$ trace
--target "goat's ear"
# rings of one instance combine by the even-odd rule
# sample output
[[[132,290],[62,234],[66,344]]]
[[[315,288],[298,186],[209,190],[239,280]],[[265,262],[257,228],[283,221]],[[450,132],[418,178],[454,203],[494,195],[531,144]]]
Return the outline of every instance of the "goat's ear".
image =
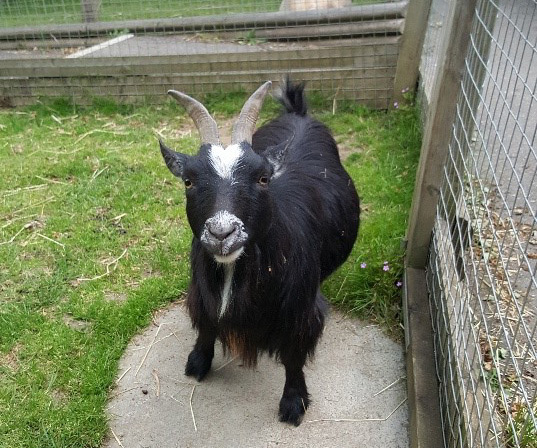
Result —
[[[182,177],[184,170],[184,166],[188,157],[187,155],[176,152],[167,147],[160,139],[159,142],[162,155],[166,164],[169,169],[174,175],[178,177]]]
[[[275,175],[280,170],[286,156],[288,148],[292,140],[292,138],[277,145],[268,147],[264,152],[264,155],[269,162],[273,167]]]

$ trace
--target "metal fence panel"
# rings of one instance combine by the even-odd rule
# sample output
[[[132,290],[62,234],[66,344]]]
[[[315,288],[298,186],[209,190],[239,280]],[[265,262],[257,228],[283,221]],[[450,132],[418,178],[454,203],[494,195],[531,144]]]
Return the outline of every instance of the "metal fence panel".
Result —
[[[449,5],[449,0],[431,0],[431,4],[428,21],[428,25],[424,40],[420,65],[420,77],[419,96],[423,111],[423,115],[425,115],[431,96],[437,73],[436,70],[439,63],[438,59],[440,54],[439,49],[445,38],[445,22]]]
[[[452,135],[444,170],[427,269],[427,280],[435,337],[437,371],[439,380],[445,443],[447,447],[537,447],[537,441],[537,265],[537,139],[537,2],[533,0],[480,0],[477,5],[455,118],[452,124]],[[434,60],[425,49],[422,63],[424,83],[434,82]],[[432,14],[430,28],[439,27],[438,16]],[[431,32],[427,44],[432,48]],[[422,89],[426,97],[427,85]],[[444,0],[434,0],[437,5]]]
[[[392,104],[393,82],[406,1],[379,0],[232,0],[217,2],[206,0],[1,0],[0,9],[0,103],[6,105],[28,104],[40,97],[68,97],[79,103],[90,102],[97,96],[129,101],[162,101],[168,88],[183,89],[193,94],[219,91],[250,90],[269,78],[276,81],[289,72],[309,82],[309,90],[318,90],[333,98],[351,98],[374,107],[387,108]]]

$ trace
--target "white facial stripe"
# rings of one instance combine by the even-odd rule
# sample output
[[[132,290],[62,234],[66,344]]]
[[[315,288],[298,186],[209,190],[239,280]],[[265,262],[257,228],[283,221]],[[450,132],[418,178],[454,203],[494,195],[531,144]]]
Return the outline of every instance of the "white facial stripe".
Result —
[[[233,144],[224,149],[222,146],[216,145],[212,145],[209,151],[209,157],[211,165],[218,175],[219,176],[224,179],[233,180],[233,173],[237,166],[240,159],[243,155],[243,150],[238,144]]]

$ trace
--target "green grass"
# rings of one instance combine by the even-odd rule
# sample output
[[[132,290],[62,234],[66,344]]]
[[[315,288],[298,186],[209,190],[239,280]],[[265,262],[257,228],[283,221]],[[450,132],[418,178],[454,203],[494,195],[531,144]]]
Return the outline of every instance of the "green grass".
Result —
[[[0,447],[98,447],[107,431],[105,404],[116,374],[118,361],[130,338],[150,323],[152,313],[181,296],[188,284],[188,253],[191,236],[185,217],[183,187],[173,179],[161,160],[154,131],[159,131],[173,147],[186,152],[196,150],[197,140],[190,121],[172,102],[160,107],[124,107],[105,102],[86,110],[77,110],[67,103],[0,112]],[[393,284],[402,277],[401,242],[406,226],[420,139],[416,112],[410,109],[382,113],[343,105],[335,116],[319,110],[316,115],[331,127],[342,146],[357,151],[344,162],[363,198],[363,219],[359,240],[347,264],[324,285],[326,295],[343,309],[381,324],[387,332],[399,336],[400,289]],[[206,99],[209,108],[222,120],[237,112],[244,98],[240,94],[225,100],[217,95]],[[277,107],[269,103],[262,120],[273,114]],[[390,271],[383,271],[384,260],[389,262]]]
[[[184,0],[171,0],[128,2],[123,3],[110,0],[102,0],[99,17],[101,21],[112,21],[195,16],[244,12],[267,12],[279,9],[276,3],[268,4],[253,0],[248,1],[236,0],[219,3],[204,1],[193,2]],[[6,26],[14,26],[46,24],[78,23],[82,21],[81,5],[79,0],[46,0],[38,3],[33,0],[7,0],[0,4],[0,16],[4,18]]]
[[[359,109],[351,113],[321,116],[333,130],[339,143],[357,150],[346,159],[345,166],[353,178],[362,200],[362,221],[358,241],[348,262],[325,285],[325,292],[332,302],[363,317],[367,317],[376,321],[395,336],[400,336],[400,302],[403,265],[402,260],[403,255],[402,244],[410,207],[421,138],[419,120],[415,109],[407,108],[386,114]]]
[[[537,429],[530,414],[528,407],[523,404],[519,403],[514,405],[512,411],[512,424],[506,424],[504,430],[504,442],[506,448],[537,448]],[[537,405],[533,404],[533,413],[537,412]]]
[[[205,15],[277,11],[281,2],[277,0],[228,0],[224,2],[216,2],[205,0],[189,1],[185,0],[133,1],[119,2],[115,0],[102,0],[99,17],[101,21],[113,21],[181,17],[201,16]],[[7,27],[80,23],[82,19],[80,0],[2,0],[0,4],[0,27]],[[352,0],[356,4],[365,4],[376,3],[378,0]]]

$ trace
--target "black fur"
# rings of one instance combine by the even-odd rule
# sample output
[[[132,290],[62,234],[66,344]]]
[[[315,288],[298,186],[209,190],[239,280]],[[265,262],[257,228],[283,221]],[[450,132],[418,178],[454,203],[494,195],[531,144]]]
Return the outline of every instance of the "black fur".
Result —
[[[342,166],[335,141],[325,126],[308,115],[302,85],[294,85],[288,81],[285,85],[280,100],[286,109],[279,117],[260,128],[253,136],[252,148],[244,142],[245,155],[237,172],[235,185],[231,185],[215,175],[208,162],[208,147],[202,147],[195,157],[180,155],[164,147],[163,152],[168,165],[194,185],[187,190],[187,214],[194,235],[191,253],[192,277],[186,303],[194,326],[198,331],[198,339],[188,359],[185,372],[201,381],[208,373],[214,353],[214,341],[219,337],[226,350],[239,355],[247,365],[255,365],[259,353],[267,352],[285,365],[286,380],[279,408],[280,421],[298,425],[310,401],[302,369],[308,357],[312,356],[323,329],[327,306],[320,289],[321,282],[344,262],[352,249],[359,226],[359,200],[352,181]],[[226,209],[241,219],[249,236],[242,255],[235,263],[230,303],[224,315],[219,318],[222,287],[225,275],[225,265],[218,264],[199,239],[206,219],[221,209]],[[260,185],[259,176],[271,177],[269,185]]]

